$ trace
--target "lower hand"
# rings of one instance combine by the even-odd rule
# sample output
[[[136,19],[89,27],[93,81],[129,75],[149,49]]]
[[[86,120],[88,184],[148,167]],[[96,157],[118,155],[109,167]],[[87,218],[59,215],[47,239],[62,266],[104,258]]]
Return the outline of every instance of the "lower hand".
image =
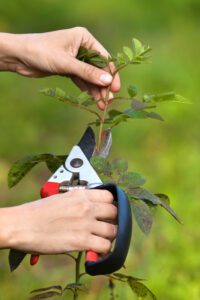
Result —
[[[117,208],[112,204],[113,200],[112,194],[105,190],[74,190],[63,194],[54,195],[50,197],[14,207],[9,208],[10,214],[8,217],[9,223],[6,227],[9,234],[9,239],[8,247],[28,253],[39,254],[56,254],[65,253],[71,251],[84,251],[91,250],[101,254],[108,254],[111,248],[111,241],[116,237],[117,225],[110,224],[115,222],[117,215]]]

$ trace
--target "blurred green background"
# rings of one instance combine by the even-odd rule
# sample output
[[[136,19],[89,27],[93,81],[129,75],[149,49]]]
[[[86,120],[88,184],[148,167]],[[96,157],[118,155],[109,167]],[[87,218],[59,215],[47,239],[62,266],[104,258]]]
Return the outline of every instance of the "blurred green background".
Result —
[[[125,45],[130,46],[132,36],[153,47],[153,63],[124,70],[121,74],[123,94],[128,84],[136,84],[140,90],[147,93],[175,91],[190,100],[192,104],[165,103],[159,106],[158,112],[163,115],[165,122],[150,120],[137,120],[120,126],[113,130],[114,143],[111,157],[124,157],[129,163],[130,169],[143,174],[148,178],[147,187],[153,191],[167,193],[171,199],[171,204],[185,225],[179,225],[162,209],[158,210],[151,233],[147,238],[134,225],[133,244],[128,260],[126,273],[141,278],[147,278],[146,284],[157,296],[158,300],[200,300],[200,230],[199,226],[200,198],[199,180],[200,176],[200,157],[199,153],[200,141],[199,124],[200,117],[199,88],[200,66],[200,1],[196,0],[141,1],[137,0],[109,1],[91,1],[38,0],[32,1],[22,0],[14,1],[0,0],[0,30],[4,32],[24,33],[41,32],[77,26],[87,27],[94,35],[111,53],[115,53]],[[1,72],[0,77],[0,173],[1,207],[38,199],[40,187],[49,175],[44,166],[39,166],[17,186],[9,191],[6,181],[8,171],[13,162],[27,154],[49,152],[57,154],[66,154],[83,133],[83,128],[91,117],[54,100],[38,93],[39,89],[45,87],[59,87],[71,92],[78,93],[78,89],[66,78],[54,77],[42,79],[30,79],[14,74]],[[0,300],[27,299],[29,290],[55,284],[62,284],[73,281],[73,266],[70,261],[64,257],[43,257],[37,267],[29,268],[28,260],[12,275],[8,269],[7,252],[2,250],[0,262]],[[97,278],[91,285],[91,293],[85,299],[109,299],[109,292],[104,278]],[[129,287],[119,285],[117,291],[120,299],[135,299]],[[101,289],[105,286],[104,293]]]

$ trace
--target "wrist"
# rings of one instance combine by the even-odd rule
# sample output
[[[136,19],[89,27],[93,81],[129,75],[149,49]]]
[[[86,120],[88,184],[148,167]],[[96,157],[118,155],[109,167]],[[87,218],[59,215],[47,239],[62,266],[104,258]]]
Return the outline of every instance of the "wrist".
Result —
[[[23,44],[24,36],[26,35],[21,34],[1,33],[0,34],[0,70],[3,71],[16,71],[18,64],[20,60],[21,53],[23,52]]]
[[[14,208],[15,207],[10,207],[8,208],[0,208],[0,249],[7,249],[12,247],[12,242],[14,234],[14,230],[12,229],[16,226],[13,226],[13,221],[15,217]]]

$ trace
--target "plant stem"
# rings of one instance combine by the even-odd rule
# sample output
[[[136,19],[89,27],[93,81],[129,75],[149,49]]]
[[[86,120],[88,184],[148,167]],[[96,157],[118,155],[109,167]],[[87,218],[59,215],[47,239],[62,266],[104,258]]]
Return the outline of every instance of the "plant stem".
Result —
[[[77,284],[79,283],[80,275],[80,268],[81,260],[83,252],[79,252],[77,258],[75,259],[76,263],[75,270],[75,283]],[[77,300],[79,295],[78,294],[77,288],[76,290],[75,288],[74,296],[73,300]]]
[[[110,86],[107,88],[106,95],[104,102],[105,100],[105,107],[103,113],[103,115],[100,120],[99,134],[98,138],[97,151],[97,154],[100,149],[102,139],[102,135],[103,127],[105,120],[108,106],[109,94],[110,90]]]

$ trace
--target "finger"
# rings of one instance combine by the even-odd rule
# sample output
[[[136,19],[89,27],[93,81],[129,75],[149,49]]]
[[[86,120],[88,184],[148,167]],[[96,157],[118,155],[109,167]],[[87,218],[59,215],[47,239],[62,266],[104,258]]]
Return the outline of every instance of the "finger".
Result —
[[[98,87],[92,84],[88,83],[81,79],[75,76],[71,76],[72,81],[83,91],[88,91],[89,94],[92,95],[93,99],[97,102],[98,107],[102,110],[104,110],[105,106],[105,104],[103,100],[100,100],[101,97],[102,99],[101,88]]]
[[[101,221],[108,221],[106,220],[112,221],[116,220],[117,216],[117,207],[115,205],[106,203],[102,203],[96,202],[95,205],[95,215],[96,219],[100,220]]]
[[[117,230],[117,226],[106,222],[98,221],[97,222],[93,224],[92,228],[92,232],[93,234],[98,236],[101,237],[112,240],[116,237]]]
[[[113,78],[113,82],[112,80],[111,86],[110,88],[111,92],[115,93],[120,91],[121,86],[119,74],[117,72]],[[111,73],[112,74],[114,74],[115,70],[116,72],[116,68],[114,64],[115,63],[110,63],[109,66]]]
[[[79,77],[85,81],[86,81],[95,85],[102,87],[110,85],[113,79],[113,77],[107,72],[103,70],[93,66],[84,62],[82,62],[75,58],[71,57],[70,58],[70,63],[68,60],[68,66],[69,74],[72,75]]]
[[[98,253],[105,254],[109,253],[112,247],[112,244],[110,240],[94,235],[90,235],[90,236],[87,241],[88,245],[88,249],[86,250],[90,250]]]
[[[90,201],[104,203],[112,203],[114,199],[112,194],[108,191],[107,190],[91,189],[92,190],[87,190],[87,195]]]

